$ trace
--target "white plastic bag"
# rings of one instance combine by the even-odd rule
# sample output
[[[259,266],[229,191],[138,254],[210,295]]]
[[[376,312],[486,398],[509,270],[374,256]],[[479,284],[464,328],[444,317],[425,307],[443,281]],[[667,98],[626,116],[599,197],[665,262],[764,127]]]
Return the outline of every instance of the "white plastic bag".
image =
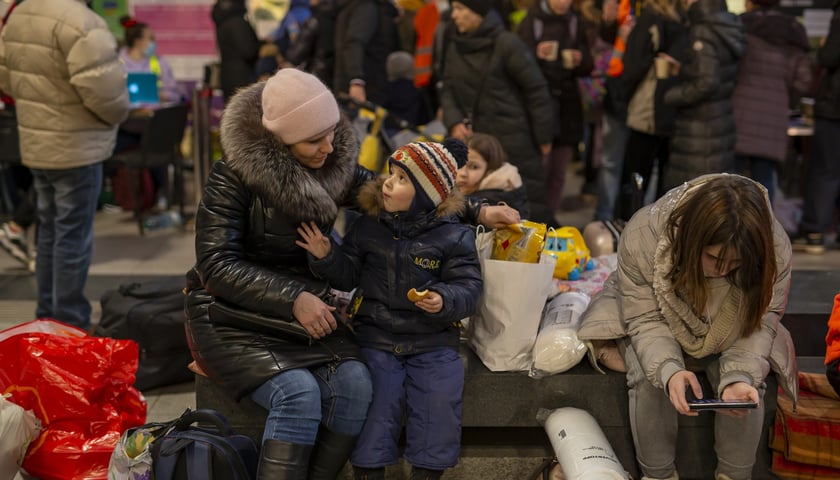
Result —
[[[581,292],[565,292],[554,297],[546,306],[534,346],[533,353],[533,362],[529,375],[536,378],[548,375],[565,372],[579,363],[587,352],[587,348],[577,335],[582,315],[588,306],[591,298],[586,294]]]
[[[532,359],[532,352],[546,300],[554,288],[552,281],[555,259],[547,255],[542,255],[539,264],[497,260],[480,258],[484,286],[477,313],[469,321],[469,344],[490,371],[529,371]]]
[[[33,413],[7,400],[8,395],[2,395],[0,399],[0,480],[10,480],[16,477],[30,442],[38,436],[41,428],[39,420]]]

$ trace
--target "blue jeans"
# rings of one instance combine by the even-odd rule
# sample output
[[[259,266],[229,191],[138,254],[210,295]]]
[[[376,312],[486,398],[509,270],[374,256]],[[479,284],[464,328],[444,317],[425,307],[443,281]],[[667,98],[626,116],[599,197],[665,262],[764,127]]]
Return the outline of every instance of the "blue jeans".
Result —
[[[277,374],[251,393],[251,398],[258,404],[269,411],[264,430],[263,441],[271,439],[306,445],[314,445],[321,422],[332,431],[343,435],[356,436],[362,429],[372,397],[372,389],[370,375],[365,365],[357,361],[344,361],[332,370],[333,364],[310,369],[293,369]]]
[[[748,170],[751,178],[764,186],[768,192],[769,198],[772,206],[774,200],[775,188],[775,183],[776,161],[772,159],[748,155],[736,155],[735,160],[735,169],[736,173],[743,174]]]
[[[602,129],[601,163],[597,177],[597,192],[598,200],[594,215],[596,220],[612,220],[614,216],[615,205],[618,197],[624,160],[625,151],[629,130],[624,120],[616,117],[609,113],[603,114]]]
[[[92,256],[93,242],[93,222],[102,182],[102,163],[64,170],[50,170],[32,169],[37,200],[38,228],[36,276],[38,291],[36,318],[49,317],[85,329],[90,326],[91,305],[83,293]]]

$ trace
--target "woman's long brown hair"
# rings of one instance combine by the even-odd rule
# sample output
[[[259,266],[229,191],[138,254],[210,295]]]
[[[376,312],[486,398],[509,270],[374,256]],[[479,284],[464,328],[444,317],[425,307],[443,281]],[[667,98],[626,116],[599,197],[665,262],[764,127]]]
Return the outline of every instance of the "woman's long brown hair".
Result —
[[[742,319],[741,336],[748,336],[760,328],[761,320],[771,301],[777,271],[773,238],[773,216],[761,188],[749,179],[734,175],[711,179],[678,205],[671,214],[667,223],[667,233],[672,245],[672,269],[669,273],[676,292],[681,293],[699,316],[705,309],[709,292],[702,266],[703,248],[713,245],[722,245],[719,255],[720,262],[727,258],[738,258],[741,262],[740,267],[727,274],[728,281],[742,292],[741,305],[738,312]]]

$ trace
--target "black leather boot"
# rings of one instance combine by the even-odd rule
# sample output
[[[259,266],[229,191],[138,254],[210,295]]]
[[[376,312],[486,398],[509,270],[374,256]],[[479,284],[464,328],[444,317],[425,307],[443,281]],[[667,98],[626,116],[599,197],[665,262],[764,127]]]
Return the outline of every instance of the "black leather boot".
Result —
[[[295,444],[278,440],[267,440],[263,442],[257,474],[257,480],[306,480],[310,457],[313,447],[308,445]]]
[[[443,474],[443,470],[433,470],[416,467],[412,467],[410,476],[410,480],[439,480]]]
[[[366,468],[354,467],[355,480],[385,480],[385,468]]]
[[[356,436],[343,435],[332,431],[322,426],[320,429],[317,441],[310,459],[309,474],[309,480],[335,480],[337,476],[346,463],[356,443]]]

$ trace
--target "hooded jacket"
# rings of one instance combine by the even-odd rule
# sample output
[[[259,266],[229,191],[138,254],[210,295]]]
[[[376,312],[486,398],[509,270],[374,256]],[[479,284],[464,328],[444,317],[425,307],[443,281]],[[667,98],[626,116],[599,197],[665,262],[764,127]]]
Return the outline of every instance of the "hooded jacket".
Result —
[[[506,161],[501,167],[487,174],[481,181],[476,191],[470,194],[469,197],[479,199],[483,202],[492,205],[504,203],[520,212],[521,218],[529,218],[529,214],[526,189],[516,167]]]
[[[250,84],[255,81],[255,67],[258,56],[260,44],[253,29],[245,18],[247,12],[244,0],[218,0],[213,7],[211,16],[216,28],[216,38],[220,56],[220,82],[225,99],[229,99],[237,89]]]
[[[736,126],[736,154],[754,156],[782,162],[786,155],[788,142],[787,131],[791,91],[795,97],[806,93],[811,84],[811,63],[808,57],[809,45],[804,27],[791,16],[768,9],[759,9],[741,15],[748,41],[748,47],[741,63],[732,99]]]
[[[630,338],[648,380],[656,387],[664,389],[669,378],[678,370],[685,369],[684,350],[672,325],[691,325],[699,321],[692,308],[675,294],[669,276],[671,246],[665,231],[667,220],[676,206],[706,182],[723,174],[703,176],[670,191],[656,202],[639,210],[625,227],[619,240],[618,267],[608,278],[602,291],[595,296],[584,314],[578,336],[583,340]],[[780,322],[787,303],[791,274],[791,252],[789,239],[779,222],[774,219],[773,232],[777,276],[770,304],[763,318],[760,330],[747,337],[737,337],[737,304],[733,305],[733,297],[726,298],[714,322],[734,329],[725,333],[726,342],[719,346],[721,378],[717,394],[727,385],[741,380],[756,387],[762,386],[771,369],[779,375],[779,382],[794,399],[797,393],[797,373],[794,349],[790,334]]]
[[[359,205],[365,213],[351,228],[340,247],[334,245],[329,255],[320,260],[310,257],[312,270],[317,276],[328,280],[339,290],[349,290],[358,285],[362,289],[363,301],[354,321],[357,341],[363,346],[387,351],[397,354],[416,354],[444,348],[458,349],[459,343],[459,320],[474,314],[482,289],[481,271],[475,248],[475,236],[472,229],[459,223],[456,215],[465,208],[463,196],[455,189],[436,209],[429,212],[388,213],[383,208],[382,190],[383,178],[365,184],[359,196]],[[443,298],[443,309],[432,315],[421,310],[405,296],[411,288],[433,290]]]
[[[664,101],[677,109],[674,133],[672,138],[669,161],[665,173],[663,188],[667,190],[703,174],[731,171],[734,167],[735,125],[731,99],[737,75],[739,61],[744,53],[746,38],[739,18],[727,11],[724,0],[698,0],[688,11],[690,26],[689,49],[681,66],[677,84],[665,93]]]
[[[261,123],[263,82],[247,87],[234,96],[226,109],[221,128],[221,138],[226,157],[214,165],[208,177],[196,216],[196,265],[189,273],[186,306],[188,340],[195,360],[210,377],[236,398],[242,397],[271,377],[285,370],[361,358],[357,347],[343,327],[310,346],[284,337],[224,326],[208,315],[208,305],[218,298],[243,310],[272,317],[280,321],[293,322],[293,302],[303,290],[319,294],[329,289],[327,283],[314,277],[309,270],[305,250],[295,245],[297,227],[304,221],[314,221],[325,234],[330,234],[340,206],[353,201],[358,187],[373,175],[356,164],[358,145],[354,132],[347,122],[340,122],[336,130],[333,151],[322,168],[310,171],[296,160],[287,146],[281,144]]]
[[[444,123],[448,129],[467,118],[471,118],[474,131],[493,135],[500,141],[511,163],[518,167],[527,187],[532,220],[554,223],[552,213],[548,207],[544,173],[539,145],[551,143],[553,138],[553,111],[546,81],[526,45],[514,34],[505,30],[497,14],[492,10],[484,19],[476,31],[459,35],[453,22],[447,24],[444,39],[442,65],[443,85],[440,98]]]
[[[14,10],[0,36],[0,88],[16,100],[22,163],[30,168],[52,170],[76,168],[100,162],[110,157],[115,146],[117,126],[128,116],[129,106],[125,69],[119,59],[115,40],[104,21],[80,0],[26,0]]]

